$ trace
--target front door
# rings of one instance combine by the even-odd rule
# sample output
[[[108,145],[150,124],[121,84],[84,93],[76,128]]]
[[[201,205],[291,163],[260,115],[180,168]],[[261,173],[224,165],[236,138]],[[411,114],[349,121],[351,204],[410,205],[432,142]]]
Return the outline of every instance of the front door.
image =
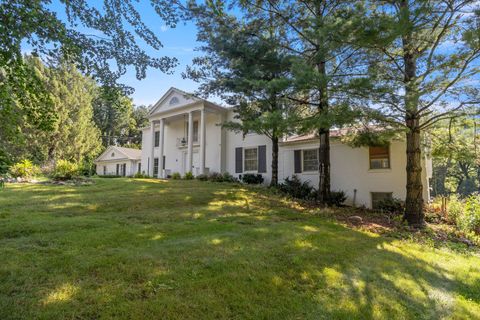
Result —
[[[193,151],[193,158],[192,160],[193,162],[191,170],[188,170],[187,167],[188,152],[186,151],[184,151],[182,155],[183,160],[182,165],[182,175],[185,175],[186,172],[191,171],[195,176],[197,173],[198,170],[199,172],[199,164],[200,166],[199,159],[199,152],[197,151]]]

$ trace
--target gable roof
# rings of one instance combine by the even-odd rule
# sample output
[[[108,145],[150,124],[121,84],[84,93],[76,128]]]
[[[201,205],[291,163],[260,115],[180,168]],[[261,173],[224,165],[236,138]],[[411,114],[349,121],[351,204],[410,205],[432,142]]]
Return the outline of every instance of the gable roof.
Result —
[[[193,94],[184,91],[174,87],[171,87],[167,92],[163,94],[161,98],[149,109],[149,115],[153,115],[157,112],[159,108],[172,93],[176,93],[185,97],[190,100],[192,100],[192,103],[201,101],[208,105],[218,109],[227,110],[227,108],[199,97]]]
[[[126,157],[124,158],[112,159],[115,160],[127,159],[132,160],[140,160],[141,158],[141,150],[137,149],[129,148],[114,146],[109,146],[100,156],[96,158],[95,162],[100,161],[102,161],[102,158],[107,154],[113,151],[116,151]]]

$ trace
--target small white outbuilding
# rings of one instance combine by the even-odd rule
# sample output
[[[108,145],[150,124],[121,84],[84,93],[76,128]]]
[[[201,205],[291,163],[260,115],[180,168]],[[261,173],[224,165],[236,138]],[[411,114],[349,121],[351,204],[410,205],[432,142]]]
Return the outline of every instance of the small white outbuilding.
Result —
[[[95,161],[97,175],[104,176],[110,175],[123,176],[131,176],[142,172],[141,163],[141,150],[137,149],[114,146],[109,146]]]

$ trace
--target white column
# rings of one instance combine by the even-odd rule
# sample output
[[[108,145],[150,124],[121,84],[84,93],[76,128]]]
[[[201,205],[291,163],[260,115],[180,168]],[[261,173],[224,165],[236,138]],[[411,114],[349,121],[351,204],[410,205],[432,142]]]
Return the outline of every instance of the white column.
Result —
[[[188,115],[188,135],[187,139],[188,143],[187,158],[187,165],[186,172],[192,172],[193,156],[193,115],[191,110]]]
[[[160,121],[159,146],[159,164],[158,177],[160,178],[164,178],[163,166],[164,166],[164,121],[163,117]]]
[[[205,158],[206,152],[205,137],[206,133],[205,114],[205,110],[203,109],[201,110],[200,121],[200,172],[201,174],[205,174]]]
[[[150,121],[151,129],[150,127],[151,145],[150,156],[148,172],[149,176],[153,177],[154,165],[154,158],[155,138],[155,123],[153,120],[151,123]]]

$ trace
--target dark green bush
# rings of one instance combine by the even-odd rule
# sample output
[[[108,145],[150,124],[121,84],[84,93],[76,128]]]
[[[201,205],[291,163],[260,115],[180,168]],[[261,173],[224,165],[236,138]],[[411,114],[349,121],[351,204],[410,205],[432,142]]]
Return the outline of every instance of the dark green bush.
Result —
[[[302,182],[295,174],[291,178],[287,177],[284,182],[278,185],[278,189],[282,192],[294,198],[301,199],[311,199],[315,197],[315,189],[308,184],[308,182]]]
[[[208,176],[208,180],[212,182],[223,182],[223,175],[221,173],[215,172],[211,172]]]
[[[179,172],[174,172],[173,174],[172,172],[171,178],[174,180],[180,180],[181,178],[181,176]]]
[[[238,179],[230,174],[229,172],[225,172],[224,174],[223,172],[222,178],[222,182],[238,182]]]
[[[117,175],[99,175],[99,177],[104,178],[120,178],[123,176]]]
[[[347,197],[344,191],[331,191],[330,194],[329,198],[327,200],[327,204],[330,206],[340,206],[344,203],[347,198]]]
[[[194,179],[194,177],[193,173],[189,171],[190,172],[186,172],[183,178],[186,180],[190,180]]]
[[[208,181],[208,175],[204,174],[199,174],[201,175],[197,175],[196,178],[197,180],[204,181]]]
[[[135,178],[141,179],[150,178],[147,174],[140,173],[137,173],[132,177]]]
[[[259,184],[263,183],[264,179],[262,175],[260,174],[255,174],[247,173],[242,176],[242,181],[247,184]]]
[[[402,214],[404,211],[404,203],[402,200],[395,198],[387,198],[378,202],[378,210],[389,213],[396,214]]]

